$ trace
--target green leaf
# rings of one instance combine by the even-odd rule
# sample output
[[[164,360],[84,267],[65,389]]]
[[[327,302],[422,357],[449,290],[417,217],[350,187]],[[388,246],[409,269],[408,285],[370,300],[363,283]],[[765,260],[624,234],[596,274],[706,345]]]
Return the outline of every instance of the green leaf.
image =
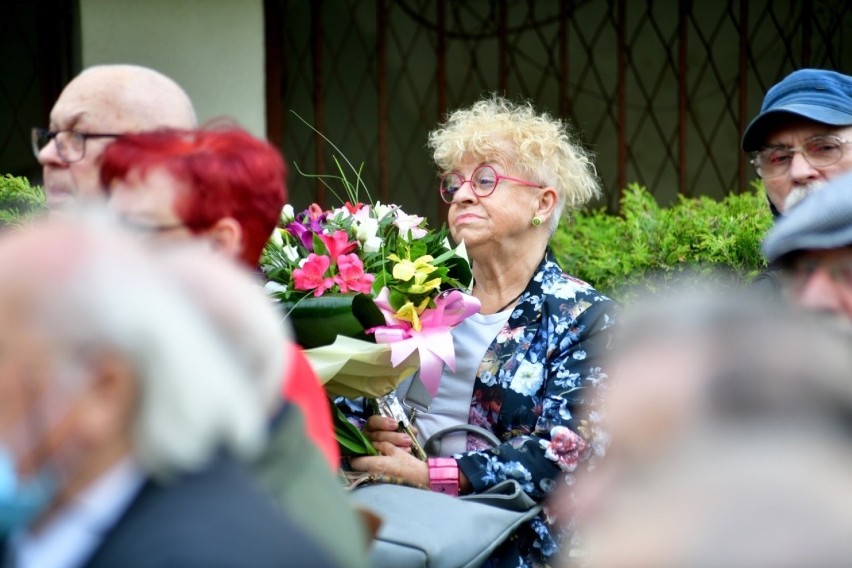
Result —
[[[332,403],[332,416],[337,440],[341,450],[341,455],[350,456],[379,455],[372,444],[355,425],[348,421],[342,411]]]
[[[338,334],[367,341],[373,341],[373,336],[363,333],[367,329],[385,324],[384,316],[369,296],[364,294],[326,294],[319,297],[306,297],[297,302],[282,302],[281,307],[285,312],[300,345],[306,349],[331,344]]]
[[[315,232],[312,236],[313,247],[314,253],[321,256],[324,255],[328,255],[328,251],[324,243]]]

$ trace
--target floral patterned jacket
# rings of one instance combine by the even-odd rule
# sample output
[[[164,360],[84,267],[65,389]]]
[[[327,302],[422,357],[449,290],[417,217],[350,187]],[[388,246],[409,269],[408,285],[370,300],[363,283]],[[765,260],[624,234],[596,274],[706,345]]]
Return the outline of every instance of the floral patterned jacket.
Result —
[[[559,481],[573,482],[571,477],[581,463],[589,464],[605,453],[607,436],[600,428],[600,414],[597,410],[608,377],[599,360],[608,348],[617,305],[586,283],[563,273],[549,249],[505,325],[487,350],[476,376],[468,422],[490,429],[503,442],[497,448],[478,448],[479,438],[469,437],[467,452],[453,456],[477,493],[505,479],[515,479],[535,500],[543,500]],[[542,566],[559,550],[561,538],[542,513],[499,548],[486,566]]]

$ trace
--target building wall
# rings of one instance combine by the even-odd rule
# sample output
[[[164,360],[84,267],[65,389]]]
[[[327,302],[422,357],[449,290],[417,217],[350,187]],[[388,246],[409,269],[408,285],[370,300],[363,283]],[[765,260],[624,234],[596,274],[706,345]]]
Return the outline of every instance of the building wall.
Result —
[[[175,79],[190,95],[201,123],[223,116],[232,118],[255,135],[264,137],[266,132],[265,71],[263,0],[79,0],[81,49],[80,60],[82,67],[106,63],[131,63],[152,67]]]

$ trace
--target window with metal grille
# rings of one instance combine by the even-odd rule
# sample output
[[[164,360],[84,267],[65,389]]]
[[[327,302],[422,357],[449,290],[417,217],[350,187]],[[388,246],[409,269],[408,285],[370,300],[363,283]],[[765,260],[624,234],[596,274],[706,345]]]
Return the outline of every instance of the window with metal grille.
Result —
[[[267,0],[271,76],[278,79],[270,88],[270,135],[281,145],[290,163],[307,173],[333,173],[329,144],[293,116],[296,112],[334,143],[356,164],[364,163],[363,175],[375,199],[400,203],[410,210],[428,214],[434,223],[443,213],[436,190],[436,175],[425,146],[426,136],[447,110],[469,105],[483,94],[496,91],[515,99],[531,99],[537,108],[569,120],[596,154],[598,170],[607,193],[603,204],[616,211],[622,187],[634,181],[647,185],[663,205],[680,194],[720,196],[743,189],[754,176],[738,146],[741,132],[758,110],[766,89],[798,67],[819,67],[852,73],[852,6],[844,0],[802,1],[746,0],[699,2],[684,0],[465,1],[461,0]],[[333,206],[337,199],[317,181],[299,175],[295,169],[290,183],[295,206],[304,206],[313,200]]]

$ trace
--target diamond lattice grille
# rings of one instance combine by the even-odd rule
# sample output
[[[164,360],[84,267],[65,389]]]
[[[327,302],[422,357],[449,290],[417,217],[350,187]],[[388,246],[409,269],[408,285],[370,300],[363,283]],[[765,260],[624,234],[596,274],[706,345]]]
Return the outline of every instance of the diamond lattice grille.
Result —
[[[438,123],[445,111],[469,105],[485,93],[499,91],[512,99],[531,99],[536,107],[569,120],[596,155],[599,172],[607,194],[603,204],[616,210],[622,184],[635,181],[644,184],[665,204],[680,194],[720,196],[743,189],[754,176],[739,148],[740,130],[757,111],[766,89],[792,70],[810,65],[852,72],[852,6],[843,0],[805,1],[576,0],[572,2],[427,0],[317,0],[313,2],[280,0],[285,86],[281,102],[284,130],[282,145],[290,161],[314,173],[329,173],[333,166],[326,143],[317,143],[314,133],[287,113],[291,108],[320,129],[356,164],[364,161],[364,176],[375,198],[389,199],[439,221],[442,211],[435,189],[435,173],[425,146],[427,133]],[[314,181],[293,176],[293,204],[301,207],[318,198],[332,206],[333,197],[322,194]]]

